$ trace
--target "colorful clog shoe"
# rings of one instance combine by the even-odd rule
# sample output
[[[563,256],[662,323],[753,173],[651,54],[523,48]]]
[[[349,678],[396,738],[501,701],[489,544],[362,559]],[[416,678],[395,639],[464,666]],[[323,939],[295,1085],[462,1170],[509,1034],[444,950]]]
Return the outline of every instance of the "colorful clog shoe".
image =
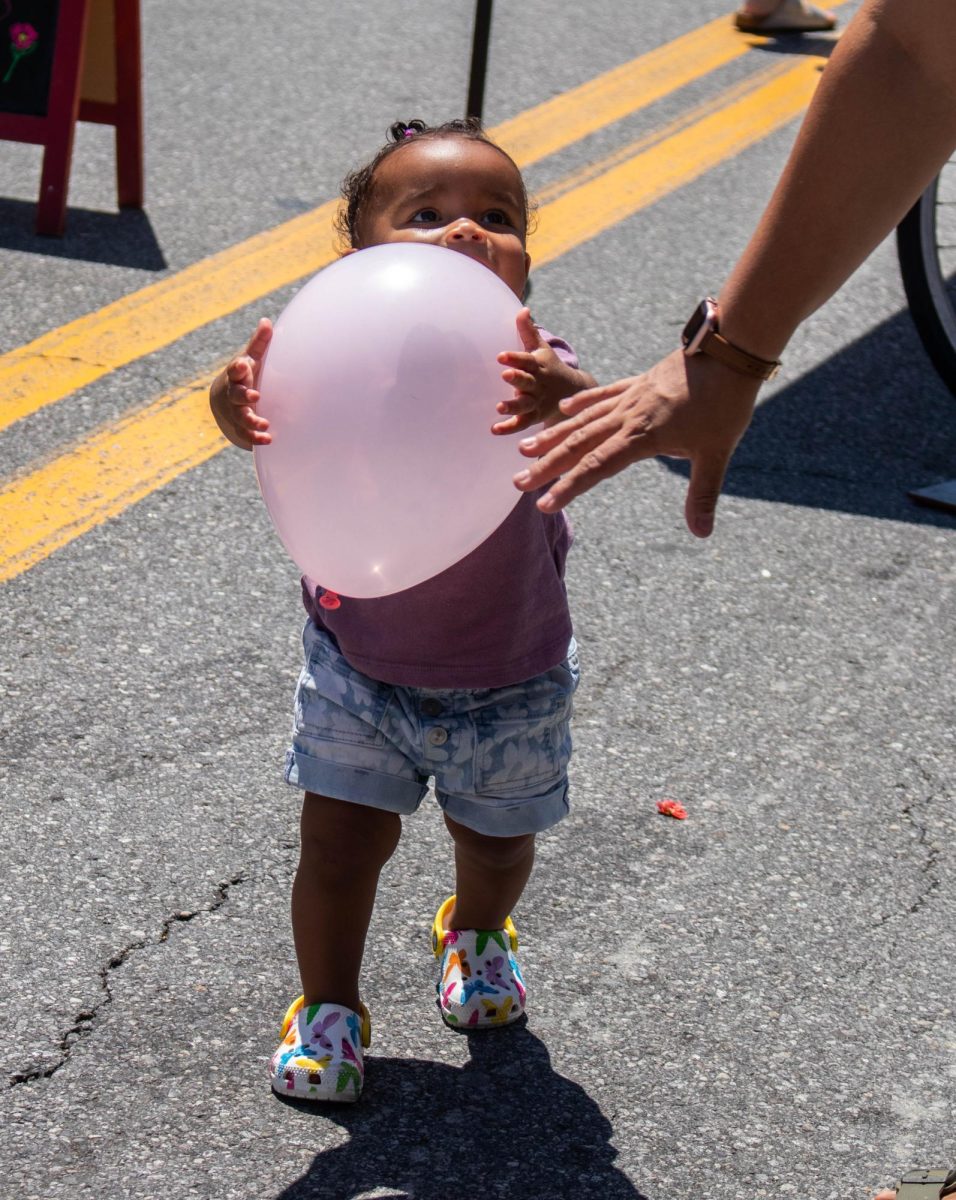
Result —
[[[432,933],[432,950],[439,962],[438,1001],[442,1017],[448,1025],[461,1029],[487,1028],[512,1023],[524,1014],[526,994],[520,969],[515,956],[518,946],[518,937],[510,916],[501,930],[448,930],[444,924],[456,899],[452,895],[439,909],[434,921]]]
[[[370,1017],[363,1003],[357,1012],[339,1004],[325,1003],[306,1006],[301,996],[288,1008],[280,1033],[281,1043],[270,1059],[269,1069],[272,1088],[279,1095],[319,1101],[355,1102],[361,1094],[364,1078],[363,1048],[369,1047],[371,1038]]]

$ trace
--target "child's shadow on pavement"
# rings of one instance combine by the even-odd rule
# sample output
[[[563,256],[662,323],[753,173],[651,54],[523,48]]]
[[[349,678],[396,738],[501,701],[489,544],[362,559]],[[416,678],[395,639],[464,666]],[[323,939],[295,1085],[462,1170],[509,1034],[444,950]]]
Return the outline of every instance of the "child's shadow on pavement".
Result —
[[[318,1154],[306,1174],[283,1191],[277,1200],[351,1200],[371,1192],[385,1198],[384,1189],[393,1189],[388,1200],[443,1200],[450,1196],[520,1197],[524,1200],[589,1200],[648,1200],[615,1166],[611,1124],[583,1088],[553,1071],[546,1046],[522,1024],[505,1030],[467,1034],[471,1060],[462,1068],[414,1059],[369,1060],[366,1092],[358,1105],[300,1106],[343,1127],[350,1135],[348,1143]]]

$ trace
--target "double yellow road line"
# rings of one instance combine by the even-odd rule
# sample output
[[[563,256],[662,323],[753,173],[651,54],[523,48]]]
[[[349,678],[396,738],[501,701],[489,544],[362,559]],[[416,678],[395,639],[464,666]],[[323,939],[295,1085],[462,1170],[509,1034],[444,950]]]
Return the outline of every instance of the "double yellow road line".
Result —
[[[315,273],[336,258],[332,222],[337,203],[332,202],[202,261],[0,357],[0,430],[68,396],[73,392],[211,322]],[[206,411],[208,376],[185,385],[97,431],[48,462],[0,486],[0,582],[15,577],[72,540],[219,452],[226,444]],[[536,268],[551,262],[780,128],[804,110],[819,76],[820,59],[800,54],[796,62],[786,56],[662,128],[544,190],[530,252]],[[521,114],[490,132],[525,168],[750,52],[755,39],[742,38],[724,17]]]

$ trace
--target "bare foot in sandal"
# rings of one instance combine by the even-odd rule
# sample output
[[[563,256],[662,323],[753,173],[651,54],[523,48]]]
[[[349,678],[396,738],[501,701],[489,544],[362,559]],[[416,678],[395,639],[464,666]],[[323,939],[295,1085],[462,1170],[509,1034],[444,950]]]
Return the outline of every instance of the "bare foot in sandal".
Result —
[[[828,31],[835,27],[837,19],[833,13],[816,7],[805,0],[749,0],[735,15],[735,25],[741,32],[766,34],[789,33],[793,34]]]

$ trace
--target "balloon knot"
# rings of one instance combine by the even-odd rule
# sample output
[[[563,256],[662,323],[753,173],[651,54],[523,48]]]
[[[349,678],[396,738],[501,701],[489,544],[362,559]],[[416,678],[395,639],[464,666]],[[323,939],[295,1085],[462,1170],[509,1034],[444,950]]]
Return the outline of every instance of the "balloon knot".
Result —
[[[336,593],[330,590],[325,590],[319,600],[320,606],[328,610],[333,610],[338,609],[341,605],[341,599]]]

